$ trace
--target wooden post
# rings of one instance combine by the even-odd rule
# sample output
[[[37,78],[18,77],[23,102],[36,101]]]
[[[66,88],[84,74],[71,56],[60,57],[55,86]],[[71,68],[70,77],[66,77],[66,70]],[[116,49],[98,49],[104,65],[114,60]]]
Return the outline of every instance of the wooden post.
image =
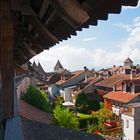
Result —
[[[9,118],[13,116],[14,104],[14,69],[13,52],[13,22],[11,18],[11,16],[10,5],[9,0],[1,0],[0,3],[0,67],[1,71],[2,89],[2,113],[3,119],[5,119]]]

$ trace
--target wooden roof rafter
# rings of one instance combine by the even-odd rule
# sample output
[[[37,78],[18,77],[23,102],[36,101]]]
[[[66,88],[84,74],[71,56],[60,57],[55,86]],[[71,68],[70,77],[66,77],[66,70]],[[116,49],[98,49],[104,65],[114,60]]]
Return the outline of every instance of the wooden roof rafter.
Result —
[[[73,27],[75,28],[75,29],[81,25],[89,19],[89,15],[87,13],[80,5],[77,0],[73,0],[67,1],[69,0],[65,1],[67,0],[50,0],[50,2],[57,11],[60,16]]]
[[[108,14],[112,13],[117,14],[121,12],[121,9],[123,5],[130,6],[136,6],[138,2],[138,0],[69,0],[71,1],[65,0],[37,0],[39,1],[31,0],[11,0],[12,10],[14,12],[18,12],[18,16],[20,15],[23,20],[19,22],[23,22],[19,28],[26,28],[28,34],[24,33],[21,36],[21,40],[16,34],[15,41],[19,38],[19,42],[21,41],[23,45],[19,46],[21,47],[15,46],[17,51],[18,49],[19,51],[20,52],[14,55],[24,54],[25,52],[30,53],[27,55],[22,57],[24,62],[31,57],[37,53],[39,53],[45,49],[48,49],[63,40],[69,39],[72,35],[76,35],[76,30],[81,31],[83,27],[84,28],[88,28],[90,24],[91,25],[95,26],[98,24],[98,20],[107,20],[108,18]],[[22,62],[21,59],[20,62]],[[18,17],[17,18],[19,21]],[[15,29],[17,28],[16,26]]]

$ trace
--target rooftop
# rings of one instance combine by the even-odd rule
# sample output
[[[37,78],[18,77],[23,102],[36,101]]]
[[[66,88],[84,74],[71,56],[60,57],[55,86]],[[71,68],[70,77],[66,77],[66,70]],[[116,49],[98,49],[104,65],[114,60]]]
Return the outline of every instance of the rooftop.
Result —
[[[125,63],[134,62],[129,58],[128,58],[123,62]]]
[[[29,0],[25,1],[21,0],[16,2],[12,0],[11,3],[11,9],[6,8],[14,15],[14,20],[16,27],[14,28],[15,32],[14,40],[16,45],[14,45],[15,63],[19,64],[23,64],[31,58],[45,49],[48,49],[61,41],[66,39],[71,38],[72,35],[77,35],[76,31],[80,31],[84,28],[88,28],[90,24],[91,25],[97,26],[99,20],[107,20],[109,14],[118,14],[121,12],[122,6],[136,6],[139,0],[122,0],[124,1],[119,0],[115,1],[109,0],[106,1],[102,0],[95,1],[91,0],[85,0],[67,1],[63,0],[59,1],[39,0]],[[9,1],[3,4],[10,4]],[[2,14],[6,16],[9,14]]]
[[[114,91],[110,92],[102,97],[109,99],[123,103],[128,103],[135,98],[135,97],[140,96],[140,93],[137,93],[133,94],[129,92],[124,92],[120,91],[112,92]]]
[[[54,68],[55,70],[58,69],[63,69],[63,67],[60,62],[59,60],[58,60]]]
[[[65,80],[63,79],[60,80],[55,84],[60,85],[61,85],[77,77],[86,71],[82,70],[79,70],[74,72],[73,72],[69,75],[67,76],[66,74]]]
[[[100,82],[96,83],[95,86],[109,87],[111,88],[115,85],[113,84],[117,84],[117,83],[127,79],[130,79],[130,75],[120,74],[115,74],[111,76],[107,78],[106,78]]]

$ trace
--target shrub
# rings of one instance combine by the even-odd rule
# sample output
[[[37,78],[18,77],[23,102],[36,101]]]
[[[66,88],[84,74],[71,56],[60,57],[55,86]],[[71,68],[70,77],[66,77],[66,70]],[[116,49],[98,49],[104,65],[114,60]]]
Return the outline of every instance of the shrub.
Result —
[[[87,128],[87,132],[92,134],[93,132],[94,134],[97,129],[98,131],[98,126],[93,124],[89,124]]]
[[[40,90],[35,88],[34,86],[30,85],[27,90],[25,94],[24,94],[22,98],[24,99],[22,100],[24,100],[30,104],[46,112],[50,112],[50,106],[48,102],[48,98],[45,92],[44,91],[40,91]]]
[[[54,121],[54,123],[62,127],[64,127],[69,128],[74,130],[78,130],[79,126],[79,121],[77,117],[74,113],[69,111],[69,109],[62,107],[58,105],[57,105],[53,111]]]
[[[94,114],[94,118],[95,116],[98,120],[98,129],[102,131],[104,128],[104,123],[109,120],[110,120],[112,116],[112,112],[109,110],[105,108],[100,109],[98,112],[97,110]]]
[[[105,106],[103,102],[100,102],[100,109],[104,108]]]
[[[53,101],[52,102],[52,108],[54,108],[58,105],[62,106],[62,104],[64,101],[63,97],[59,96],[61,95],[56,95]]]

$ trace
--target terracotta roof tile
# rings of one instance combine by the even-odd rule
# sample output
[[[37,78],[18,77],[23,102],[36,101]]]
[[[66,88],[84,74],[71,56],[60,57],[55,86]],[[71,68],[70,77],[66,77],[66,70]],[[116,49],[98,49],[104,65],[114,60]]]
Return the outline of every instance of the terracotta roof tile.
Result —
[[[19,112],[21,116],[30,120],[31,120],[44,123],[47,124],[51,124],[52,122],[52,115],[49,113],[44,112],[29,104],[22,100],[20,100],[20,105]]]
[[[113,87],[114,84],[118,84],[117,83],[127,79],[130,79],[130,75],[120,74],[115,74],[105,79],[100,82],[96,83],[95,86],[109,87]]]
[[[100,96],[105,95],[109,92],[103,90],[99,90],[98,88],[97,93],[97,94],[102,95]]]
[[[67,82],[72,79],[80,75],[84,72],[86,71],[83,70],[79,70],[71,73],[72,76],[66,77],[66,78],[65,82],[64,80],[60,80],[55,84],[60,85],[61,85],[66,82]]]
[[[128,103],[129,102],[133,99],[138,96],[140,96],[140,93],[137,93],[133,94],[128,92],[117,91],[115,92],[110,92],[107,94],[103,96],[105,98],[117,101],[124,103]]]

